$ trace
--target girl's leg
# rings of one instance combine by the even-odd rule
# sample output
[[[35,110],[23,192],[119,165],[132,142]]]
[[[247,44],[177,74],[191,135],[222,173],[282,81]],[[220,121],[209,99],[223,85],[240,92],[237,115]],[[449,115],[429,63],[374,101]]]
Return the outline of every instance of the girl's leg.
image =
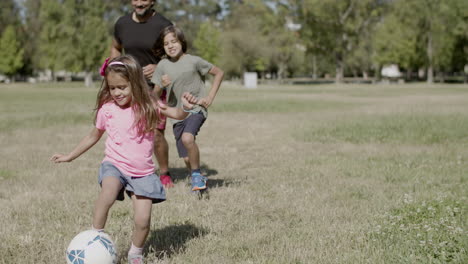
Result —
[[[118,178],[114,177],[105,177],[101,184],[101,190],[97,199],[95,203],[93,218],[93,227],[96,229],[104,229],[108,214],[109,210],[115,201],[119,192],[123,186]]]
[[[184,157],[184,160],[186,164],[190,170],[194,170],[199,169],[200,165],[200,157],[198,145],[196,144],[194,135],[190,133],[185,133],[185,131],[182,135],[182,142],[187,150],[188,155],[188,159]]]
[[[150,228],[152,201],[150,198],[139,196],[133,194],[131,195],[134,211],[134,228],[132,240],[133,245],[139,248],[143,247],[149,232]]]

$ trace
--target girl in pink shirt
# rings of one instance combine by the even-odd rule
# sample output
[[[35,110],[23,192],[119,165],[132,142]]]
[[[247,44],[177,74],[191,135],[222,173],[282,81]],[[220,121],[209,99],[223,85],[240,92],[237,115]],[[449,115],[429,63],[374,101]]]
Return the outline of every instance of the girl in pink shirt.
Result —
[[[95,126],[68,155],[55,154],[50,158],[54,163],[69,162],[80,156],[97,143],[106,131],[107,137],[105,144],[105,157],[99,169],[99,183],[102,189],[95,203],[93,218],[93,229],[103,230],[107,219],[108,211],[116,200],[124,200],[124,190],[132,201],[134,208],[134,229],[131,246],[128,257],[129,262],[142,263],[143,259],[142,252],[145,241],[149,232],[152,204],[166,200],[164,188],[155,173],[155,167],[152,158],[154,139],[154,132],[159,120],[159,114],[163,114],[176,119],[184,119],[188,113],[179,108],[173,108],[157,102],[150,94],[140,65],[130,56],[122,56],[105,63],[101,70],[104,80],[97,97],[95,121]],[[191,108],[196,101],[196,98],[187,93],[184,97],[185,107]]]

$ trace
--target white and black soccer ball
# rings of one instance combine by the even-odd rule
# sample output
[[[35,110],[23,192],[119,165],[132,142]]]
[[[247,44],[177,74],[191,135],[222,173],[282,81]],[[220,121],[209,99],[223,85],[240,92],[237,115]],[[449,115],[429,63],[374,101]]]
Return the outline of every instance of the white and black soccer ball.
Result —
[[[88,230],[80,233],[75,236],[70,243],[66,251],[66,260],[68,264],[115,264],[117,260],[117,253],[114,244],[109,235],[103,232],[99,232],[94,230]]]

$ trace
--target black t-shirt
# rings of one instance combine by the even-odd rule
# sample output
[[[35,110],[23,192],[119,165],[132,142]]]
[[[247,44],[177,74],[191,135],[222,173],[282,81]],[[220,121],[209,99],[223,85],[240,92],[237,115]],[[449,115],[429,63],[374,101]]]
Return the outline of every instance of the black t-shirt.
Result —
[[[141,23],[135,22],[132,18],[132,13],[131,13],[119,18],[115,24],[114,29],[114,36],[117,41],[123,48],[125,54],[133,56],[140,64],[143,67],[149,64],[157,64],[159,60],[153,53],[152,50],[153,46],[157,40],[160,32],[166,27],[172,25],[171,21],[158,13],[154,14],[148,21]]]

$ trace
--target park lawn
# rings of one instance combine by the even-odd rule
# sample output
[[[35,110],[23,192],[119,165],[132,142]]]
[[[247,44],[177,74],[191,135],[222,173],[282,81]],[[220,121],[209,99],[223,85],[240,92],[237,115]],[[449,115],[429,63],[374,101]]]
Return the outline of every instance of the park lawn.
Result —
[[[177,156],[172,130],[168,128],[166,137],[170,146],[170,167],[175,180],[175,187],[167,191],[167,201],[153,207],[151,231],[145,249],[146,263],[464,263],[468,263],[467,197],[468,183],[468,85],[415,84],[395,85],[322,85],[300,86],[260,85],[258,89],[249,90],[225,81],[210,111],[209,117],[198,136],[203,170],[207,173],[209,190],[201,199],[189,192],[189,183],[183,163]],[[69,152],[92,127],[95,99],[98,88],[83,88],[81,83],[33,84],[0,84],[0,232],[3,243],[0,247],[0,263],[64,263],[64,252],[70,240],[79,232],[90,228],[93,205],[99,191],[97,183],[97,169],[103,157],[104,140],[72,163],[56,165],[48,160],[54,152]],[[122,263],[125,263],[132,229],[132,205],[127,199],[123,202],[116,202],[110,212],[106,230],[114,240]]]

